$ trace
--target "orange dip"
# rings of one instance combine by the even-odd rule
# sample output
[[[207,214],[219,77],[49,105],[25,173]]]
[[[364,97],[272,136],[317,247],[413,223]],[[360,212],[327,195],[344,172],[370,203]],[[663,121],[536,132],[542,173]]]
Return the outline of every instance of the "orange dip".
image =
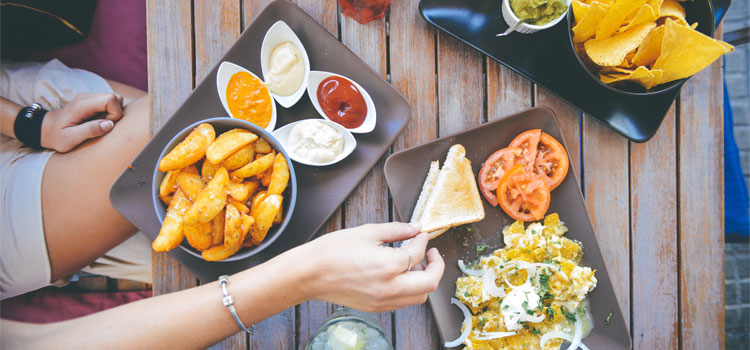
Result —
[[[243,119],[264,128],[269,125],[272,115],[272,99],[264,83],[247,72],[238,72],[232,75],[228,84],[226,94],[227,104],[231,113],[234,118]]]

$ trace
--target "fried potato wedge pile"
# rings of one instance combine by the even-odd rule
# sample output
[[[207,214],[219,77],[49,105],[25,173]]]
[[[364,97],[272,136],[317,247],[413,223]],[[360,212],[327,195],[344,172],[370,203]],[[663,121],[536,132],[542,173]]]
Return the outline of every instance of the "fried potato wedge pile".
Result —
[[[217,136],[211,124],[204,123],[195,128],[187,137],[161,159],[157,169],[166,173],[159,187],[159,198],[168,206],[165,219],[158,236],[151,245],[154,250],[161,252],[175,249],[185,238],[189,245],[202,253],[203,258],[208,261],[219,261],[230,257],[244,247],[253,247],[261,244],[272,227],[282,221],[283,196],[288,184],[290,175],[288,162],[282,153],[277,153],[269,143],[248,130],[233,129]]]

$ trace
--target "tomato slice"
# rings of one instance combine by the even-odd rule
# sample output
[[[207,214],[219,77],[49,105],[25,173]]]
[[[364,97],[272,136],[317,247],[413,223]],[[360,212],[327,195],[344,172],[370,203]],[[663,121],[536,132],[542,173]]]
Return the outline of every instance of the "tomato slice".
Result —
[[[485,199],[494,207],[498,204],[494,191],[496,190],[499,182],[507,170],[520,161],[522,156],[523,149],[515,147],[507,147],[497,151],[488,157],[483,164],[478,175],[478,181],[481,192]]]
[[[521,148],[523,151],[522,155],[523,161],[527,171],[533,171],[533,166],[537,156],[537,147],[540,141],[542,131],[539,129],[533,129],[524,132],[515,137],[510,143],[509,147],[514,147]]]
[[[537,153],[534,165],[534,172],[543,177],[548,186],[550,191],[554,190],[564,179],[569,169],[569,159],[566,151],[562,145],[553,137],[546,133],[542,132],[539,143],[537,147]]]
[[[542,177],[534,173],[525,171],[523,164],[517,164],[507,171],[498,184],[497,193],[497,200],[503,210],[512,218],[516,220],[527,221],[532,221],[541,220],[549,207],[550,201],[550,192],[547,184]]]

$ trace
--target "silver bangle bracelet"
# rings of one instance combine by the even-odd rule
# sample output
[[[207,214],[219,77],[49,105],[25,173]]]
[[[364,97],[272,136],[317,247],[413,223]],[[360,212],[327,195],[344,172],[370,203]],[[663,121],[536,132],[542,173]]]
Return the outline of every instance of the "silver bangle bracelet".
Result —
[[[227,288],[229,276],[227,275],[223,275],[219,277],[219,280],[223,295],[222,301],[225,307],[226,306],[240,328],[252,336],[253,330],[253,326],[247,327],[243,324],[239,318],[234,306],[234,302],[233,297],[230,296]]]

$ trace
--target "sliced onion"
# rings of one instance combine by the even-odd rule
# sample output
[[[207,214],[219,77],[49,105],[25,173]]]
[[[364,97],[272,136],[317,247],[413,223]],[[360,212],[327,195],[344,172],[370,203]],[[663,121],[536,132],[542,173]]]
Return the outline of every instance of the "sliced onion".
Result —
[[[551,331],[546,333],[541,337],[540,342],[540,347],[543,348],[546,343],[550,340],[556,338],[561,338],[571,343],[567,350],[574,350],[580,348],[584,350],[590,350],[587,346],[581,342],[582,325],[580,320],[577,320],[575,326],[576,328],[574,337],[562,332],[556,331]]]
[[[544,321],[545,317],[544,314],[542,314],[535,316],[529,315],[525,313],[522,313],[517,315],[518,319],[525,322],[535,323],[539,323],[543,321]]]
[[[464,318],[462,325],[463,330],[460,336],[456,339],[452,341],[444,343],[444,347],[456,347],[464,343],[468,337],[472,329],[472,321],[471,314],[467,306],[455,298],[451,298],[451,304],[455,305],[460,309],[463,314]]]
[[[497,286],[496,281],[497,276],[492,268],[488,268],[490,269],[485,270],[482,279],[482,288],[483,292],[491,296],[496,297],[504,297],[506,294],[504,288]]]
[[[484,272],[481,270],[470,269],[466,267],[463,260],[459,259],[458,262],[458,266],[461,271],[466,275],[471,276],[481,276]]]
[[[483,332],[481,333],[475,337],[475,339],[480,340],[488,340],[497,339],[514,335],[517,333],[515,332]]]

